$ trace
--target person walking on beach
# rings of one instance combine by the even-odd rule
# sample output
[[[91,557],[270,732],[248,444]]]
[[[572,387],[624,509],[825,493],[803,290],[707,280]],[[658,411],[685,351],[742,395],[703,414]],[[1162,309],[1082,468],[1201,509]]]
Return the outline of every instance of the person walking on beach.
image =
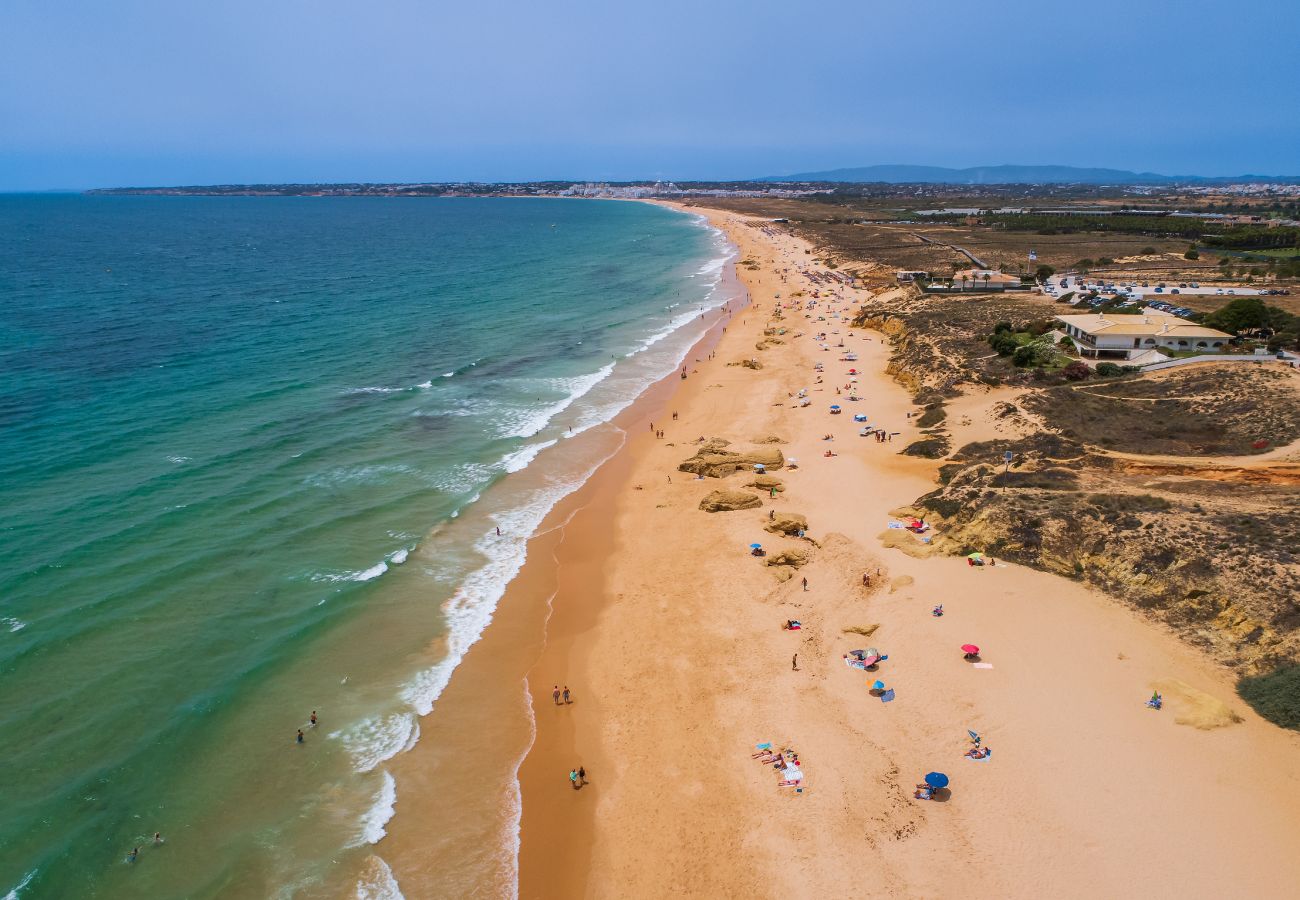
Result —
[[[574,790],[577,791],[580,787],[578,780],[578,774],[576,768],[569,773],[569,779]]]
[[[585,767],[580,766],[578,770],[578,774],[579,784],[584,785],[587,783],[586,778]]]
[[[805,592],[808,590],[808,581],[806,577],[802,577],[802,587]]]
[[[567,705],[571,703],[571,695],[570,690],[566,685],[563,690],[563,702]]]
[[[798,671],[797,660],[797,652],[792,657],[792,671]]]
[[[298,728],[296,738],[296,743],[301,744],[305,743],[305,737],[303,731]]]
[[[864,587],[870,587],[870,576],[868,573],[864,572],[862,576],[862,583]]]
[[[553,700],[556,705],[560,705],[560,696],[561,692],[558,684],[553,686]]]

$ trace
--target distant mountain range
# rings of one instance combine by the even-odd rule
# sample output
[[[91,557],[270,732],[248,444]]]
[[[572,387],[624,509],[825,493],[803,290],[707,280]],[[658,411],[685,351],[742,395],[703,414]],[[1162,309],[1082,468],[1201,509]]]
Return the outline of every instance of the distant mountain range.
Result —
[[[761,178],[763,182],[823,182],[907,184],[914,183],[990,185],[995,184],[1075,184],[1130,185],[1262,183],[1300,183],[1300,176],[1274,176],[1248,175],[1219,177],[1166,175],[1102,168],[1084,168],[1068,166],[1033,166],[1003,165],[965,168],[961,169],[932,166],[902,165],[877,165]]]

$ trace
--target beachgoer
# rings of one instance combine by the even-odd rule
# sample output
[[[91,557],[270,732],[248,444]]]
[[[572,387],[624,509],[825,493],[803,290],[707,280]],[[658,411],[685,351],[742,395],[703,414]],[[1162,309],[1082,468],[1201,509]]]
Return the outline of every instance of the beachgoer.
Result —
[[[571,694],[570,689],[565,685],[563,692],[563,700],[565,704],[571,704]]]
[[[806,577],[802,577],[802,589],[806,592],[808,588],[808,581]]]
[[[313,710],[309,718],[310,724],[315,727],[318,723],[318,719],[317,712]]]
[[[652,434],[655,430],[653,421],[649,423],[649,428],[652,432]]]
[[[578,780],[578,774],[576,768],[569,773],[569,779],[574,790],[578,790],[580,786]]]
[[[579,783],[584,785],[587,783],[586,778],[585,767],[579,766],[578,773]]]
[[[155,845],[160,845],[164,843],[162,838],[160,832],[155,832],[153,837],[153,841]]]
[[[769,520],[774,520],[774,510],[769,510]]]
[[[862,583],[864,587],[870,587],[870,575],[864,572],[862,576]]]
[[[297,743],[301,744],[305,742],[305,737],[303,731],[300,729],[297,730],[296,741]]]
[[[138,858],[139,848],[135,847],[130,853],[128,857],[128,862],[135,862]]]
[[[798,671],[797,660],[797,652],[792,657],[792,671]]]
[[[560,689],[558,684],[556,684],[553,689],[553,700],[556,705],[560,705],[560,698],[561,694]]]
[[[497,526],[496,527],[496,534],[497,536],[501,536],[501,530],[499,525]]]

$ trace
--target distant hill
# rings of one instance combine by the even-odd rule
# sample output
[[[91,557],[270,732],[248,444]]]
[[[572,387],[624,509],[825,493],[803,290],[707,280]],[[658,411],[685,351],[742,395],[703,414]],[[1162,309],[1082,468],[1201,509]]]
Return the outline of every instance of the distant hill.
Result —
[[[1300,176],[1271,176],[1249,175],[1227,177],[1173,176],[1113,169],[1064,166],[1033,166],[1001,165],[959,169],[931,166],[901,165],[877,165],[865,167],[849,168],[767,177],[758,180],[769,182],[917,183],[986,185],[991,184],[1148,184],[1200,183],[1204,184],[1265,182],[1300,183]]]

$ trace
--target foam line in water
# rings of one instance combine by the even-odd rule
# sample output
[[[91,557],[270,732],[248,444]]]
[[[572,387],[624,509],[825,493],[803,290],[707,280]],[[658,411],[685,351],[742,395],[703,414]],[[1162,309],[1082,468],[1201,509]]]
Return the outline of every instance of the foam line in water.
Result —
[[[38,870],[34,869],[26,874],[17,885],[4,895],[3,900],[19,900],[22,891],[27,887],[37,874]]]
[[[366,859],[363,873],[357,883],[355,895],[356,900],[406,900],[391,869],[383,859],[373,854]]]
[[[386,835],[386,825],[395,814],[396,795],[395,780],[389,772],[382,770],[380,785],[370,808],[362,815],[360,828],[357,837],[350,846],[355,847],[379,843]]]
[[[557,402],[530,412],[520,422],[514,422],[504,436],[528,438],[533,436],[544,428],[558,415],[587,393],[594,387],[613,373],[615,364],[610,362],[593,373],[561,379],[550,379],[554,386],[567,391],[567,396]]]

